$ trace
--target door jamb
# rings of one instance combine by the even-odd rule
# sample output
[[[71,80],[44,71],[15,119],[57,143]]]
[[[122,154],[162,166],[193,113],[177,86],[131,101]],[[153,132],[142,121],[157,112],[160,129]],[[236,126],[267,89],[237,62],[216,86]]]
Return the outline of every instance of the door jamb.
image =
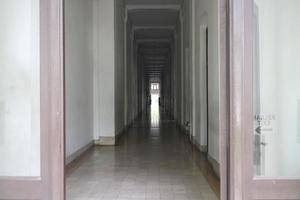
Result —
[[[243,119],[243,109],[245,108],[246,104],[243,92],[244,92],[244,82],[243,71],[245,68],[245,60],[247,59],[245,56],[244,48],[246,41],[245,34],[245,15],[244,15],[246,6],[245,4],[245,0],[228,0],[227,32],[228,52],[228,75],[227,73],[229,91],[228,95],[229,99],[229,104],[228,141],[227,145],[229,149],[227,154],[228,158],[228,192],[229,192],[228,196],[230,200],[241,200],[245,199],[245,179],[243,178],[244,172],[244,166],[243,159],[245,130]]]
[[[65,93],[64,61],[64,0],[40,0],[43,1],[40,14],[47,16],[47,21],[41,22],[41,35],[43,36],[41,39],[41,48],[45,48],[45,54],[41,55],[41,65],[45,65],[47,70],[41,73],[47,73],[47,83],[43,89],[47,91],[45,96],[41,96],[41,101],[47,101],[48,113],[45,113],[46,117],[44,123],[48,139],[47,150],[47,156],[43,159],[47,159],[49,164],[48,168],[47,179],[49,182],[43,193],[47,194],[46,199],[65,200],[65,121]]]
[[[229,15],[230,1],[232,0],[219,0],[218,3],[219,39],[220,51],[219,49],[220,67],[220,71],[219,96],[220,100],[219,106],[220,110],[219,119],[219,123],[220,137],[219,141],[220,167],[220,186],[221,190],[220,195],[221,200],[233,200],[231,197],[231,172],[230,147],[230,138],[231,104],[230,102],[231,98],[231,90],[230,80],[231,76],[230,61],[230,35],[230,13]],[[237,198],[236,200],[242,200]]]

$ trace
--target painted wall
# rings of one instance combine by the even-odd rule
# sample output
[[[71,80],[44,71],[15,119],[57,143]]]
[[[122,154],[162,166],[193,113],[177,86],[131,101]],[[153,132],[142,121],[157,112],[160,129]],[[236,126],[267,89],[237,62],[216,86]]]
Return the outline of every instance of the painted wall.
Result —
[[[191,20],[191,1],[184,1],[182,10],[183,20],[183,50],[182,54],[183,58],[182,57],[183,63],[182,62],[183,68],[183,92],[184,116],[184,124],[193,122],[192,121],[192,117],[191,115],[192,111],[192,95],[191,84],[192,78],[191,80],[192,74],[191,75],[192,67],[191,56],[192,50],[191,35],[192,31]],[[191,134],[191,130],[189,126],[185,128],[188,129],[190,134]]]
[[[208,60],[209,70],[208,85],[209,89],[208,96],[209,100],[208,104],[209,110],[208,140],[209,144],[208,153],[210,157],[219,162],[219,84],[219,42],[218,0],[207,1],[203,0],[183,1],[181,16],[180,15],[176,26],[175,43],[175,55],[174,64],[176,80],[173,82],[176,86],[175,95],[175,109],[174,107],[175,119],[183,126],[185,126],[185,122],[190,121],[190,127],[186,127],[189,132],[193,137],[199,146],[203,147],[207,146],[207,128],[206,75],[206,48],[205,30],[207,26],[209,31],[208,52]]]
[[[126,55],[127,53],[126,68],[126,84],[125,82],[126,88],[126,94],[125,96],[126,100],[125,105],[126,103],[126,125],[130,125],[138,115],[138,85],[137,87],[138,80],[137,76],[138,72],[137,68],[138,66],[137,44],[134,38],[134,35],[132,29],[133,28],[132,24],[130,20],[128,20],[127,23],[127,43],[126,48],[127,50]]]
[[[95,118],[95,122],[94,139],[99,139],[99,137],[114,137],[115,135],[115,65],[115,42],[114,27],[115,21],[114,10],[115,6],[114,1],[108,0],[94,0],[94,59],[95,81],[94,79],[95,89],[94,91],[95,95],[95,100],[94,105],[96,110],[94,114]]]
[[[108,137],[113,138],[123,130],[125,124],[124,113],[125,108],[124,101],[124,66],[124,36],[125,4],[123,0],[114,1],[108,0],[94,0],[94,42],[94,95],[95,93],[94,102],[95,111],[94,116],[95,127],[94,125],[94,139],[98,139],[102,137]]]
[[[137,76],[138,84],[137,82],[138,90],[138,104],[137,102],[138,108],[137,113],[139,114],[146,110],[146,106],[147,92],[146,79],[144,75],[145,72],[144,71],[143,62],[144,64],[143,56],[140,54],[139,53],[137,59],[138,59],[137,64]]]
[[[124,1],[98,0],[67,0],[66,4],[66,89],[66,135],[67,157],[77,154],[85,147],[101,137],[113,138],[124,128],[124,95],[122,86],[124,85],[124,64],[124,37],[123,33],[124,27],[124,15],[119,14],[124,12]],[[115,19],[115,9],[118,14]]]
[[[175,40],[175,65],[174,65],[176,69],[175,70],[175,78],[176,80],[174,84],[176,84],[176,101],[175,99],[176,104],[176,108],[174,112],[176,121],[180,124],[184,124],[183,121],[184,121],[183,116],[183,78],[182,80],[183,75],[182,70],[183,72],[182,57],[182,31],[183,31],[181,22],[181,18],[179,15],[176,27]]]
[[[66,156],[68,157],[75,153],[93,141],[93,36],[93,4],[92,0],[66,0],[65,5],[65,53],[66,75]]]
[[[219,76],[220,78],[219,69],[219,39],[218,4],[217,0],[206,1],[204,0],[198,0],[200,1],[195,1],[194,40],[193,44],[195,44],[194,50],[195,52],[194,59],[194,71],[196,76],[194,78],[195,90],[194,94],[195,108],[200,114],[194,115],[193,121],[200,122],[200,126],[195,126],[194,128],[196,141],[201,145],[206,145],[207,141],[206,135],[207,131],[206,96],[206,71],[205,34],[205,28],[208,28],[208,80],[208,108],[209,112],[208,133],[208,155],[218,162],[219,162],[219,102]]]
[[[128,87],[128,91],[129,93],[127,94],[129,98],[128,105],[129,123],[131,123],[134,121],[138,114],[138,90],[137,83],[138,81],[137,76],[138,60],[137,49],[137,45],[136,40],[133,39],[131,49],[130,65],[126,67],[128,67],[128,71],[127,78],[129,82]]]
[[[174,110],[172,106],[172,101],[174,93],[172,92],[174,84],[173,80],[173,76],[174,66],[172,60],[172,55],[171,57],[172,50],[169,51],[171,51],[167,56],[166,54],[167,63],[164,70],[161,82],[161,104],[163,107],[165,112],[173,116],[174,112]]]
[[[125,103],[124,105],[125,98],[124,85],[125,79],[124,81],[125,75],[124,77],[125,65],[125,56],[124,52],[125,48],[124,44],[125,40],[124,34],[125,28],[124,24],[125,20],[125,4],[124,0],[115,0],[115,134],[119,134],[123,129],[125,126]]]

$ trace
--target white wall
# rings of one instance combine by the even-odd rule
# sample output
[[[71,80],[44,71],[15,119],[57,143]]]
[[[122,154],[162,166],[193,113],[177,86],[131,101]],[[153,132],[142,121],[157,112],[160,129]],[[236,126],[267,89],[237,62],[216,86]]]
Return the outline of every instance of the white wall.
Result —
[[[2,0],[0,3],[0,64],[0,156],[1,160],[0,169],[0,176],[40,176],[40,87],[39,44],[39,0],[25,0],[21,1],[15,0]]]
[[[203,147],[207,146],[207,120],[209,121],[208,130],[209,137],[208,142],[208,155],[219,163],[219,105],[220,101],[219,96],[219,35],[218,8],[218,0],[213,0],[209,1],[203,0],[184,1],[182,9],[182,20],[183,24],[179,23],[176,27],[177,44],[176,77],[177,92],[176,99],[176,119],[183,127],[186,121],[190,122],[189,132],[199,146]],[[208,57],[209,72],[208,97],[209,119],[207,119],[206,84],[206,48],[205,31],[208,26],[209,33],[208,50],[209,48]]]
[[[124,101],[125,96],[124,89],[124,84],[125,60],[124,51],[125,45],[124,47],[125,41],[124,35],[125,27],[124,23],[125,21],[125,4],[124,0],[115,0],[115,133],[118,134],[123,130],[125,123],[125,113],[124,115],[125,107]]]
[[[176,91],[177,89],[176,96],[176,103],[175,118],[178,123],[182,125],[184,124],[183,109],[183,75],[182,54],[182,38],[183,34],[182,33],[183,29],[182,28],[181,18],[179,15],[178,20],[176,25],[175,44],[175,50],[176,54],[175,57],[176,61],[175,59],[176,66],[175,64],[176,70]]]
[[[94,95],[95,93],[94,104],[95,109],[94,118],[95,125],[94,130],[94,139],[98,139],[102,137],[108,137],[113,138],[123,130],[125,122],[124,121],[124,112],[125,108],[124,99],[124,24],[125,4],[123,0],[114,1],[110,0],[94,0],[94,60]]]
[[[124,96],[122,87],[124,84],[124,65],[124,37],[123,32],[124,26],[124,15],[119,14],[124,12],[124,1],[119,1],[115,2],[110,0],[67,0],[65,5],[66,9],[66,102],[66,142],[68,162],[83,150],[83,148],[102,137],[114,138],[124,127],[124,108]],[[115,19],[115,8],[118,14]]]
[[[175,68],[175,83],[171,83],[176,85],[176,92],[175,100],[176,104],[174,109],[175,117],[176,121],[184,128],[186,122],[190,120],[189,114],[190,110],[188,104],[190,92],[188,84],[188,76],[189,66],[186,57],[186,55],[189,50],[189,41],[190,27],[188,22],[189,16],[189,1],[184,1],[178,17],[178,20],[175,28],[174,41],[175,55],[173,55],[175,58],[173,66],[171,66]]]
[[[220,64],[219,59],[219,52],[220,48],[219,39],[218,0],[192,0],[183,2],[181,13],[182,19],[179,15],[178,23],[176,27],[175,43],[176,47],[175,72],[176,70],[176,91],[175,99],[176,105],[174,109],[177,122],[184,126],[186,121],[190,121],[189,133],[202,151],[207,145],[207,120],[209,120],[208,135],[208,156],[213,159],[215,164],[219,162],[219,136],[220,132],[219,127],[219,109],[220,100],[219,96],[220,92],[219,71]],[[206,100],[207,96],[206,83],[206,45],[205,32],[207,26],[209,31],[208,52],[208,63],[209,67],[208,88],[208,97],[209,119],[207,119],[207,104]],[[218,167],[216,164],[214,167]]]
[[[184,119],[184,123],[189,122],[190,124],[192,119],[191,115],[192,109],[191,103],[192,103],[191,95],[192,90],[191,89],[191,84],[192,76],[191,71],[192,67],[191,56],[192,49],[190,48],[192,47],[191,42],[191,31],[192,33],[191,26],[191,1],[184,1],[182,11],[183,9],[183,56],[183,88],[184,114],[183,112]]]
[[[114,7],[115,9],[114,1],[110,0],[94,0],[94,58],[95,82],[94,80],[95,88],[95,106],[97,109],[95,115],[95,122],[94,139],[99,139],[99,137],[114,137],[115,135],[115,66],[115,47],[114,22],[115,24],[114,15]]]
[[[208,104],[209,114],[208,135],[209,139],[208,150],[208,155],[218,162],[219,162],[219,103],[219,77],[221,76],[219,73],[219,33],[218,10],[218,1],[214,0],[208,1],[204,0],[195,1],[195,22],[194,27],[195,35],[194,39],[195,49],[194,47],[195,53],[194,60],[195,66],[195,72],[196,76],[194,78],[194,84],[201,86],[199,87],[195,86],[194,99],[196,102],[195,106],[200,115],[194,115],[193,122],[200,122],[200,126],[196,126],[194,130],[194,134],[197,141],[200,145],[206,145],[207,138],[206,137],[207,130],[206,99],[206,82],[205,49],[205,27],[208,28],[209,41],[208,42],[208,75],[209,73],[208,82],[208,90],[209,88],[208,97],[209,101]]]
[[[93,47],[93,36],[92,38],[93,30],[93,7],[92,0],[66,0],[65,5],[65,49],[66,83],[66,157],[70,156],[93,141]]]
[[[138,64],[137,59],[138,58],[137,53],[137,46],[132,29],[133,28],[132,24],[130,20],[128,20],[127,25],[127,43],[126,48],[127,50],[126,55],[127,53],[126,68],[126,85],[126,96],[125,94],[126,102],[125,100],[126,106],[126,125],[130,125],[134,120],[138,114],[138,85],[137,87],[138,80],[137,75],[138,71],[137,68]]]

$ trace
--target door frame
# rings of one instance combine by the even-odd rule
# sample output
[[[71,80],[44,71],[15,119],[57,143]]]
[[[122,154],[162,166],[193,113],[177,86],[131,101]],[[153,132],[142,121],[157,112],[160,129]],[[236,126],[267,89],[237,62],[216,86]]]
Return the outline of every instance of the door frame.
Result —
[[[40,0],[40,62],[40,102],[41,112],[40,117],[41,121],[40,138],[40,163],[41,175],[38,177],[4,177],[0,181],[0,198],[9,199],[23,199],[64,200],[65,196],[64,159],[64,73],[63,26],[63,0]]]
[[[229,200],[240,200],[245,199],[246,179],[242,177],[245,175],[244,160],[243,155],[245,155],[245,125],[246,120],[244,114],[245,109],[249,106],[249,101],[245,98],[244,93],[248,89],[249,85],[245,85],[245,71],[248,59],[245,51],[247,31],[246,28],[249,27],[249,18],[247,21],[245,16],[246,10],[245,0],[229,0],[229,14],[228,18],[229,27],[228,25],[229,37],[229,69],[230,105],[229,104],[230,110],[229,138],[230,143],[229,158],[230,166],[229,171],[230,175],[229,180]]]
[[[42,101],[47,101],[46,98],[48,98],[48,104],[49,110],[47,114],[48,119],[44,122],[48,124],[48,133],[49,155],[48,160],[49,158],[49,182],[48,187],[49,195],[49,199],[61,200],[65,200],[65,82],[64,35],[64,0],[40,0],[44,2],[44,4],[41,8],[41,15],[46,15],[47,21],[41,24],[43,38],[41,38],[42,44],[42,48],[45,48],[45,54],[42,58],[42,64],[48,67],[44,73],[48,75],[48,84],[45,84],[45,89],[48,93],[47,97],[42,96]]]
[[[230,39],[230,31],[229,27],[230,23],[229,6],[229,0],[218,0],[218,16],[219,26],[219,57],[220,61],[219,72],[220,76],[219,83],[219,99],[220,97],[219,106],[219,128],[220,134],[219,139],[220,171],[220,200],[232,200],[230,195],[232,187],[230,180],[232,172],[231,170],[230,137],[230,123],[231,119],[230,115],[231,111],[230,106],[231,92],[230,77],[231,79],[230,68],[230,47],[229,43]],[[235,200],[241,200],[240,198]]]

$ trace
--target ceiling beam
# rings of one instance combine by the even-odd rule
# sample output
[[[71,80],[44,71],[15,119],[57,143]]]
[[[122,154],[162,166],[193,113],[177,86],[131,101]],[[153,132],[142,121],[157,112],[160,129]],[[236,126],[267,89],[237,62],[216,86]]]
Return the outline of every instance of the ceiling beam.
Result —
[[[162,4],[145,5],[139,4],[141,5],[127,5],[126,8],[127,11],[142,10],[167,10],[180,11],[181,9],[181,5],[176,4],[172,4],[160,5]]]
[[[165,43],[169,44],[172,43],[172,39],[138,39],[136,41],[138,44],[143,43]]]
[[[175,28],[177,27],[173,26],[138,26],[134,25],[132,29],[133,31],[142,30],[147,30],[151,29],[154,30],[152,29],[164,30],[168,30],[175,31]]]

